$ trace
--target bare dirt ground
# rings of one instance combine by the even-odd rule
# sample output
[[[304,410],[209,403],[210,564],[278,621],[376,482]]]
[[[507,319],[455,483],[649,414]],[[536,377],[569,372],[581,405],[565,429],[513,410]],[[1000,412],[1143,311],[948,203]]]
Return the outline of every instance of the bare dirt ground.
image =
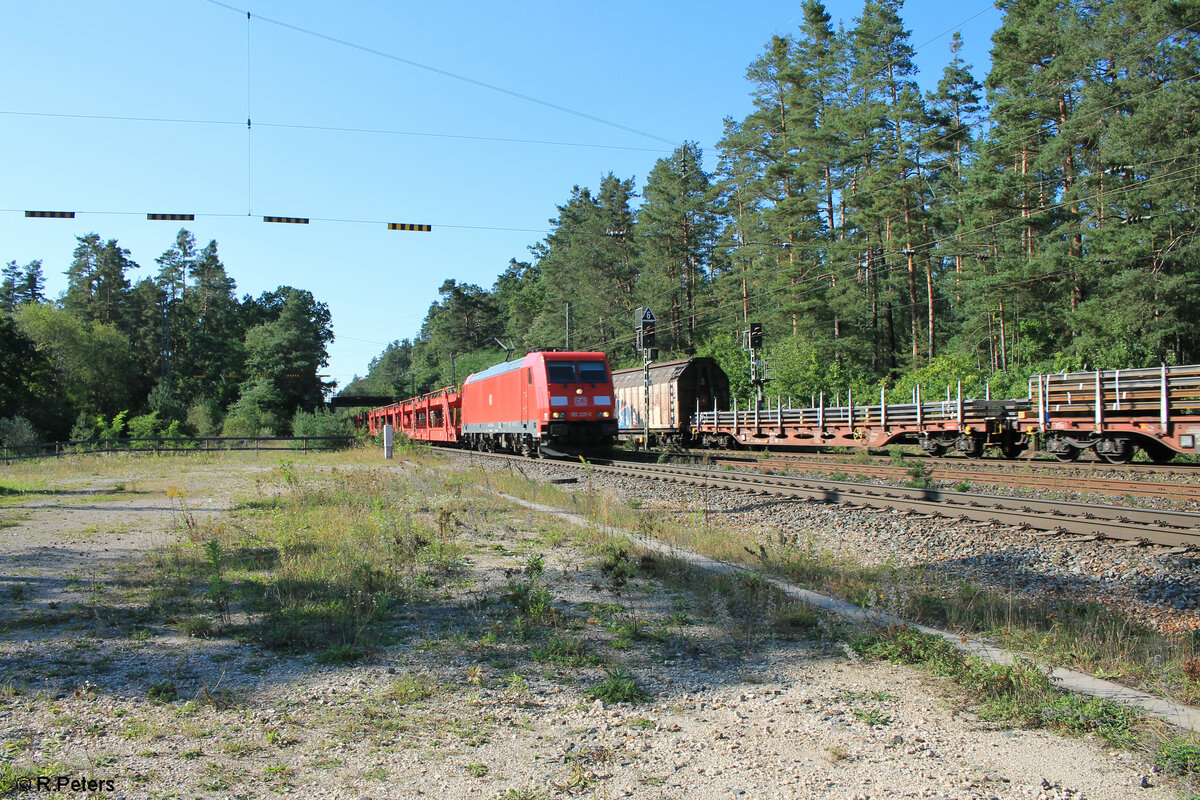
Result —
[[[0,775],[14,796],[37,796],[37,777],[97,780],[96,797],[265,797],[275,795],[350,798],[772,798],[1177,798],[1188,789],[1159,776],[1140,756],[1038,731],[997,729],[976,717],[953,688],[906,668],[860,661],[849,654],[833,628],[790,637],[769,634],[752,609],[738,609],[703,590],[637,575],[618,581],[574,532],[496,500],[469,499],[479,524],[459,528],[462,555],[454,577],[395,618],[393,641],[353,664],[323,664],[313,654],[287,654],[243,637],[192,637],[139,606],[147,559],[178,540],[191,523],[252,527],[243,503],[282,491],[272,460],[179,458],[117,459],[0,473],[0,488],[20,480],[38,485],[31,493],[0,495]],[[537,583],[553,597],[553,632],[526,631],[504,598],[537,556],[545,562]],[[588,693],[625,668],[647,697],[640,703],[607,703]],[[325,457],[296,467],[305,482],[320,483],[335,458]]]

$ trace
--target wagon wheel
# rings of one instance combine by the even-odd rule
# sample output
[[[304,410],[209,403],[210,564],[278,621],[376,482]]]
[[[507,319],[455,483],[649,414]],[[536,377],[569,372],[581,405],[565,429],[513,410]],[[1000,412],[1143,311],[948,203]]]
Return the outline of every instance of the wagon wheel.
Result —
[[[1056,435],[1047,438],[1044,443],[1043,448],[1046,452],[1050,453],[1055,459],[1061,462],[1072,462],[1077,460],[1081,451],[1079,449],[1064,438]]]
[[[964,450],[960,448],[960,451],[965,457],[974,459],[982,457],[984,450],[983,440],[971,435],[967,440],[967,446]]]
[[[1003,457],[1007,459],[1015,459],[1019,457],[1025,448],[1018,444],[1011,442],[1003,442],[1000,447]]]
[[[1065,451],[1053,451],[1052,454],[1055,458],[1057,460],[1061,462],[1071,462],[1076,461],[1080,453],[1079,449],[1069,445]]]
[[[1107,463],[1119,465],[1130,463],[1137,449],[1131,446],[1124,452],[1112,454],[1098,454],[1101,459]]]
[[[1137,445],[1132,442],[1128,439],[1123,437],[1118,437],[1110,440],[1114,448],[1114,452],[1097,452],[1098,457],[1109,464],[1126,464],[1130,462],[1137,451]]]

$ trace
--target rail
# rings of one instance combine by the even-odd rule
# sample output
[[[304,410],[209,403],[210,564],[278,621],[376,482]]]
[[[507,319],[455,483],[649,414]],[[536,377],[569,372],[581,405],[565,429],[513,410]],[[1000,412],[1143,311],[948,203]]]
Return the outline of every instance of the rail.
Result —
[[[110,438],[49,442],[0,448],[0,460],[6,465],[16,461],[79,454],[130,452],[139,453],[241,451],[299,450],[305,452],[312,450],[332,450],[353,445],[355,436],[338,436],[268,437],[182,437]]]

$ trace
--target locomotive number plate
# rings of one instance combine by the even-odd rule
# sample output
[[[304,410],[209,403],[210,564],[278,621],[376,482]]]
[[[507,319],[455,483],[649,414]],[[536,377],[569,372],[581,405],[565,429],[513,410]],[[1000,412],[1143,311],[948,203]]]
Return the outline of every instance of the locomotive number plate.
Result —
[[[574,400],[574,405],[579,406],[586,406],[588,403],[588,398],[581,396],[577,396],[573,398]]]

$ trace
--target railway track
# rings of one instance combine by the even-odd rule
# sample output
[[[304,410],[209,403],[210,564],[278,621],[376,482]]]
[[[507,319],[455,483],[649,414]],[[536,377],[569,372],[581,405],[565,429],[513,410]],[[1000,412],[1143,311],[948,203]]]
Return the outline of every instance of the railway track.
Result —
[[[1083,477],[1058,470],[1028,473],[989,469],[964,459],[963,463],[946,469],[943,460],[914,462],[925,466],[927,477],[937,480],[989,484],[1051,492],[1066,492],[1156,498],[1179,502],[1200,502],[1200,485],[1101,477]],[[835,464],[784,459],[765,459],[749,461],[718,459],[712,463],[721,467],[727,466],[764,472],[803,471],[897,481],[905,481],[909,473],[907,467],[879,464],[839,463]]]
[[[1022,457],[1014,459],[971,458],[954,455],[931,457],[921,452],[906,452],[904,458],[907,463],[922,462],[932,469],[945,472],[975,470],[996,473],[1009,473],[1020,471],[1070,475],[1077,477],[1096,472],[1100,473],[1154,477],[1178,476],[1191,480],[1200,479],[1200,464],[1182,463],[1157,464],[1151,463],[1138,463],[1115,465],[1101,460],[1064,462],[1049,459]],[[848,453],[775,451],[764,457],[742,450],[695,450],[682,454],[688,458],[722,460],[747,463],[763,460],[779,461],[795,464],[824,464],[894,466],[893,456]]]
[[[784,501],[797,500],[848,505],[857,507],[893,510],[925,517],[1001,524],[1033,532],[1041,531],[1049,535],[1071,535],[1077,540],[1113,540],[1117,546],[1157,545],[1174,548],[1179,552],[1200,547],[1200,513],[1010,497],[948,490],[873,485],[830,479],[736,471],[725,469],[596,460],[585,466],[596,473],[640,480],[663,481],[698,488],[712,488],[742,492]],[[489,454],[493,457],[523,461],[519,456]],[[585,469],[579,462],[561,461],[561,465]]]
[[[739,451],[694,451],[671,455],[675,458],[726,467],[764,472],[800,472],[905,482],[912,476],[911,469],[919,464],[925,476],[943,483],[979,483],[1040,491],[1152,498],[1179,503],[1200,503],[1200,465],[1183,464],[1177,465],[1140,464],[1115,466],[1104,462],[1080,462],[1066,463],[1038,459],[998,460],[951,457],[933,458],[923,455],[905,454],[903,465],[898,467],[893,457],[835,453],[777,453],[764,457],[749,456]]]

